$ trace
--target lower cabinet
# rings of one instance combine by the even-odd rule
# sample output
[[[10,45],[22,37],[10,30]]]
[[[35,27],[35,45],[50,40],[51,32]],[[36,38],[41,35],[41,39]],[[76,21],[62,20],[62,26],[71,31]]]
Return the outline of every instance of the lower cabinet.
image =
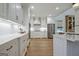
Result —
[[[23,36],[19,38],[18,37],[19,47],[19,54],[20,56],[24,56],[27,50],[27,42],[28,38],[27,35],[25,35]]]
[[[67,54],[67,42],[64,35],[54,35],[53,44],[53,55],[56,56],[66,56]]]
[[[27,50],[27,45],[28,35],[24,35],[24,36],[18,38],[10,41],[4,44],[0,45],[0,56],[24,56]]]
[[[0,55],[3,56],[18,56],[18,44],[17,39],[15,39],[13,40],[8,42],[0,46]]]

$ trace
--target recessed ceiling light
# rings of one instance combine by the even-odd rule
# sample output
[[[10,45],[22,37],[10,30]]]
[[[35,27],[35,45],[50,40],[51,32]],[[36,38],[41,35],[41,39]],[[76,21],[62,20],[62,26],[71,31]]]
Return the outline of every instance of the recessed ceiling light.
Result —
[[[32,9],[34,9],[34,6],[31,6]]]
[[[22,7],[17,5],[16,8],[20,8]]]
[[[56,10],[59,10],[59,7],[56,7]]]

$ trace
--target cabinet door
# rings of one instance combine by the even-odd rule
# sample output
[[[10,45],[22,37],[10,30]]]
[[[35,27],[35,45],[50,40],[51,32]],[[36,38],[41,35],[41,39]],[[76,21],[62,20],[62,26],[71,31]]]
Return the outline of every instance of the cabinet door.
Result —
[[[12,56],[18,56],[18,40],[16,39],[10,42],[11,44],[10,43],[11,46],[9,47],[13,47],[9,50],[9,55]]]
[[[23,56],[25,53],[27,49],[27,38],[25,34],[24,37],[23,35],[20,39],[19,37],[19,44],[20,50],[19,48],[20,54],[20,56]]]
[[[75,14],[75,25],[77,25],[78,27],[79,23],[79,10],[77,10]]]
[[[66,32],[73,32],[74,30],[75,21],[74,20],[74,16],[66,16]]]
[[[0,45],[0,55],[3,56],[7,55],[8,56],[9,55],[9,51],[6,49],[10,48],[11,44],[10,46],[10,43],[6,43],[2,45]]]
[[[13,56],[17,56],[18,54],[18,43],[16,39],[14,40],[13,40],[4,44],[0,46],[0,55],[4,55]]]
[[[65,37],[61,38],[63,37],[58,37],[54,36],[53,45],[53,50],[54,48],[53,52],[54,50],[54,56],[66,56],[66,52],[68,52],[66,50],[67,46],[66,48],[67,44]]]
[[[16,6],[16,17],[18,18],[16,18],[18,21],[18,23],[22,24],[23,16],[23,12],[22,7],[20,3],[17,3]]]
[[[8,8],[7,10],[8,6],[7,3],[0,3],[0,17],[3,18],[7,19],[7,14]]]
[[[79,11],[76,11],[75,19],[76,17],[75,22],[75,32],[78,33],[79,33]]]
[[[8,6],[8,19],[16,22],[16,7],[15,3],[9,3]]]
[[[22,56],[23,56],[24,51],[25,49],[24,50],[25,45],[24,47],[24,40],[25,42],[24,37],[20,37],[22,38],[19,38],[19,55]]]
[[[27,49],[27,44],[28,36],[26,35],[24,35],[24,55],[26,53]]]

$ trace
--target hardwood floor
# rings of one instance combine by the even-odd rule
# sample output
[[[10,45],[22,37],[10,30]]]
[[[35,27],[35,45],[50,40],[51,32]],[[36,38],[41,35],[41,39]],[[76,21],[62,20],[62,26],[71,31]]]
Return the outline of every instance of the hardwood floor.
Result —
[[[27,52],[27,56],[53,56],[53,39],[31,39],[31,41]]]

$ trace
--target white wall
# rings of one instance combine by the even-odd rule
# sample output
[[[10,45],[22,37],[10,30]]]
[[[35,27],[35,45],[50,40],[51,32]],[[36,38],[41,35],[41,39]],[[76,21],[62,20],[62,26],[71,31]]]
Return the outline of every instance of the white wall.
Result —
[[[47,24],[55,24],[55,19],[51,16],[49,17],[47,17]]]

